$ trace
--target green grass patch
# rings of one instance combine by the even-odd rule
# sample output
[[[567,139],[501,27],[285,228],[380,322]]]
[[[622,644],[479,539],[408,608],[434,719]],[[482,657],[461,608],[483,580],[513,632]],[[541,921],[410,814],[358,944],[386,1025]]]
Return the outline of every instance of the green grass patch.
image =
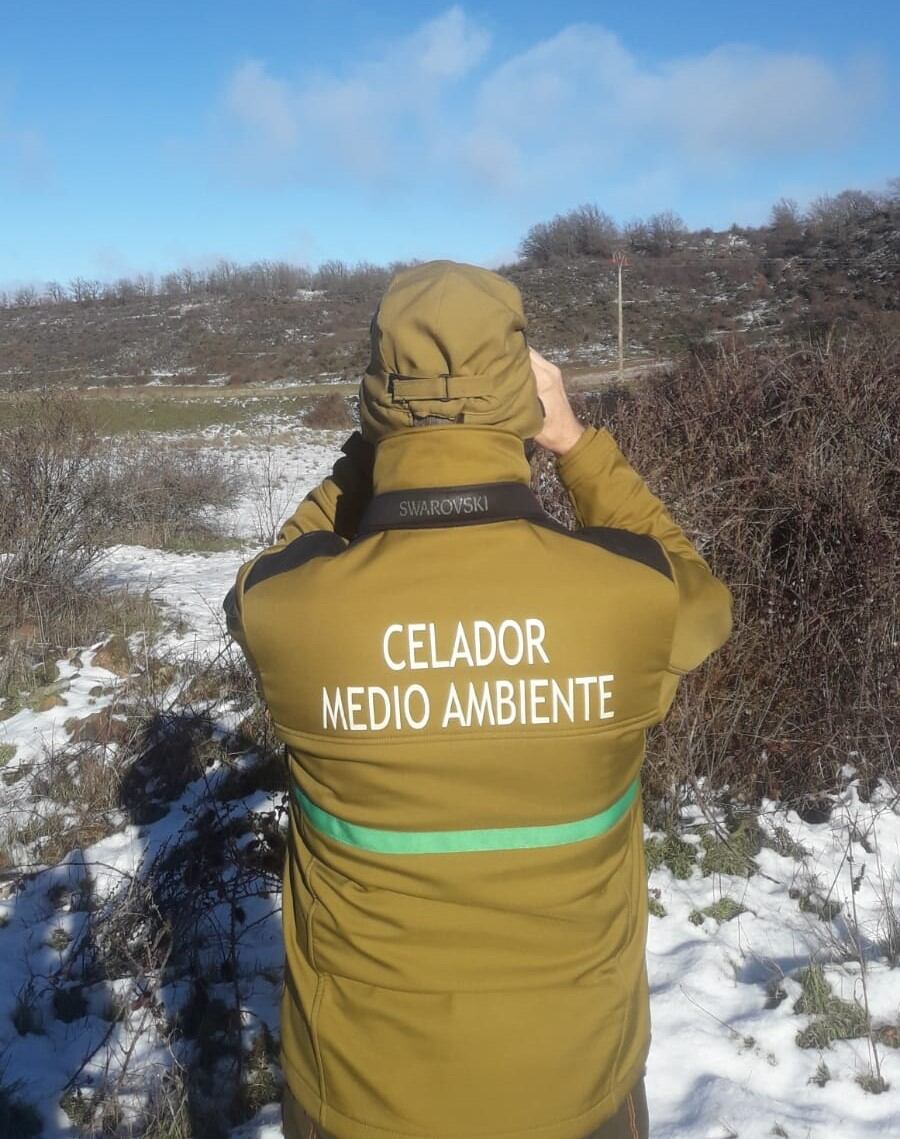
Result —
[[[802,988],[802,993],[793,1006],[794,1012],[813,1016],[809,1025],[797,1033],[796,1042],[800,1048],[826,1048],[835,1040],[853,1039],[867,1036],[869,1028],[864,1008],[856,1001],[847,1001],[834,995],[821,967],[812,963],[798,975]]]
[[[667,916],[667,911],[661,901],[656,897],[650,895],[648,899],[648,910],[651,915],[661,918]]]
[[[715,902],[705,907],[701,910],[695,910],[689,915],[689,919],[693,924],[700,925],[706,916],[713,918],[720,923],[730,921],[743,912],[747,912],[745,907],[728,896],[724,896]]]
[[[798,902],[798,906],[801,912],[814,913],[822,922],[830,922],[842,912],[842,902],[830,899],[827,895],[828,891],[823,888],[818,877],[808,873],[802,885],[789,887],[788,896]]]
[[[764,840],[764,845],[769,846],[782,856],[789,857],[801,861],[810,854],[809,850],[799,842],[795,841],[784,826],[778,825],[773,828],[773,836]]]
[[[52,931],[46,942],[47,945],[60,953],[64,952],[72,940],[71,935],[62,926],[57,926]]]
[[[749,876],[759,868],[754,857],[761,850],[765,836],[754,815],[747,815],[741,818],[726,837],[721,838],[709,832],[701,834],[703,854],[700,864],[701,871],[705,875],[716,873],[740,876]]]
[[[0,746],[0,767],[4,766],[15,756],[17,749],[17,745],[10,743],[2,743]]]
[[[254,395],[252,387],[242,390],[212,388],[207,391],[160,395],[150,392],[138,395],[126,394],[116,397],[105,395],[82,395],[102,434],[116,435],[140,432],[173,432],[195,433],[214,426],[250,427],[256,420],[282,417],[302,423],[307,415],[316,411],[323,396],[355,394],[359,386],[354,383],[328,384],[311,382],[282,393]],[[16,425],[16,403],[0,398],[0,429]]]
[[[282,1093],[275,1075],[275,1067],[279,1059],[279,1048],[268,1026],[263,1022],[247,1054],[244,1070],[245,1074],[245,1082],[241,1090],[241,1116],[247,1119],[252,1118],[265,1104],[278,1101]]]
[[[85,1131],[91,1127],[95,1106],[90,1096],[85,1096],[80,1088],[71,1088],[63,1096],[60,1101],[60,1107],[80,1131]]]
[[[873,1072],[856,1074],[855,1080],[863,1089],[871,1094],[880,1094],[889,1089],[890,1084],[877,1074]]]
[[[668,868],[675,878],[686,879],[690,877],[696,861],[697,853],[696,848],[670,830],[662,837],[652,836],[645,841],[645,859],[648,871],[653,871],[664,865]]]
[[[827,1064],[824,1059],[820,1059],[815,1073],[806,1082],[815,1084],[820,1087],[824,1087],[832,1078],[832,1074]]]
[[[199,532],[174,535],[156,548],[178,553],[216,553],[242,550],[246,544],[246,540],[232,535]]]

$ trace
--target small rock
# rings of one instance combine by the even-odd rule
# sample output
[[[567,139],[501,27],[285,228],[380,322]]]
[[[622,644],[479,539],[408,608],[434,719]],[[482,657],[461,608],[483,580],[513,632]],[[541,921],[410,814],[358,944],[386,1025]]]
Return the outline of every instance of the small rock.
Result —
[[[93,666],[105,669],[121,677],[127,676],[133,671],[131,653],[127,641],[121,634],[117,634],[95,651],[92,660]]]
[[[64,726],[70,732],[73,742],[94,742],[104,744],[112,742],[121,742],[128,736],[128,727],[125,720],[113,716],[109,708],[105,708],[95,713],[80,719],[74,717],[66,720]]]
[[[37,712],[44,712],[58,706],[66,706],[68,702],[65,698],[58,693],[49,693],[39,698],[34,705]]]

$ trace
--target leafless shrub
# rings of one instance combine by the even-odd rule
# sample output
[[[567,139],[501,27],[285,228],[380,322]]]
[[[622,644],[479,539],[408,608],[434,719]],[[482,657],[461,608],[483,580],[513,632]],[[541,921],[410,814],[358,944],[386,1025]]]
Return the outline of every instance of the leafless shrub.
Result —
[[[700,776],[741,796],[796,800],[801,811],[835,785],[841,765],[852,762],[866,787],[880,773],[897,776],[891,740],[896,739],[896,568],[898,563],[900,487],[897,477],[900,392],[896,339],[873,330],[761,349],[715,347],[697,354],[648,382],[609,413],[595,411],[593,419],[608,426],[629,459],[666,504],[734,594],[736,627],[729,643],[683,683],[669,717],[653,737],[648,753],[648,781],[656,798]],[[560,510],[562,491],[546,489],[551,508]]]
[[[136,449],[120,445],[113,449],[108,470],[109,520],[115,539],[153,546],[164,546],[191,535],[215,534],[215,527],[210,521],[209,512],[232,504],[238,489],[237,475],[216,456],[202,451],[144,445]]]
[[[673,252],[681,241],[688,235],[687,227],[681,218],[672,211],[668,210],[653,214],[645,220],[636,219],[626,225],[624,233],[632,250],[654,256],[659,256]]]
[[[129,624],[129,616],[137,616],[134,598],[126,593],[106,594],[89,575],[106,545],[125,539],[151,541],[156,545],[198,529],[212,530],[208,510],[230,502],[236,492],[235,477],[215,460],[198,452],[135,448],[127,441],[116,443],[100,436],[86,404],[76,396],[58,390],[18,398],[8,426],[0,427],[0,631],[7,648],[0,658],[0,687],[7,690],[13,674],[21,678],[35,644],[47,653],[90,642],[111,627]]]
[[[583,256],[610,256],[613,248],[619,237],[618,227],[612,218],[593,204],[584,204],[564,214],[558,215],[549,222],[536,224],[530,228],[520,245],[520,255],[523,259],[539,264],[545,264],[555,258],[571,259]]]
[[[100,451],[100,439],[77,398],[66,394],[45,394],[36,398],[19,400],[13,426],[0,430],[0,547],[7,556],[2,568],[2,582],[19,584],[24,589],[53,590],[67,577],[87,569],[100,551],[105,508],[101,505],[95,460]]]
[[[877,196],[855,189],[847,189],[835,195],[822,195],[813,200],[806,212],[806,218],[810,224],[822,230],[835,230],[866,219],[876,212],[881,205]]]
[[[377,294],[388,284],[389,273],[384,267],[365,262],[360,262],[352,266],[338,260],[329,260],[321,264],[313,276],[313,288],[322,289],[334,296],[348,297]]]
[[[254,539],[264,546],[273,544],[295,498],[292,486],[285,476],[282,462],[279,457],[284,451],[274,443],[274,432],[270,432],[268,437],[257,447],[258,460],[252,484],[252,498],[255,521]]]
[[[347,399],[339,392],[335,391],[316,397],[310,404],[309,409],[305,412],[304,421],[307,426],[320,429],[351,429],[354,425],[353,417]]]

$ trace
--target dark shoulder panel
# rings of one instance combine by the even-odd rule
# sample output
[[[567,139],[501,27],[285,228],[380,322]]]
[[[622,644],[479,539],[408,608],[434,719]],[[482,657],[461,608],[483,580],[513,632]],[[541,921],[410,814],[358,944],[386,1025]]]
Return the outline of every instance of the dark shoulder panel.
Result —
[[[611,527],[585,527],[572,531],[572,536],[597,545],[613,553],[639,562],[661,573],[671,580],[673,575],[668,561],[659,542],[651,536]]]
[[[325,556],[333,556],[343,551],[346,547],[346,541],[332,531],[312,531],[295,539],[281,550],[267,555],[262,555],[253,566],[244,582],[244,594],[257,584],[273,576],[293,570],[313,558]]]

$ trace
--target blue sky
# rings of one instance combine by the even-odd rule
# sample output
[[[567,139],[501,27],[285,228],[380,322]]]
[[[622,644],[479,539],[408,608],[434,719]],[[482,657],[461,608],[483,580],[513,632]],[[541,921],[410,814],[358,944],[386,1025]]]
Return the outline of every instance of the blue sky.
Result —
[[[878,189],[899,172],[900,4],[755,0],[743,5],[690,2],[427,3],[422,0],[259,0],[7,1],[0,28],[0,287],[83,276],[105,279],[231,260],[282,259],[314,265],[329,258],[376,261],[439,256],[491,265],[511,259],[527,226],[590,200],[621,222],[672,208],[691,226],[762,223],[782,195],[805,205],[816,196],[847,188]]]

